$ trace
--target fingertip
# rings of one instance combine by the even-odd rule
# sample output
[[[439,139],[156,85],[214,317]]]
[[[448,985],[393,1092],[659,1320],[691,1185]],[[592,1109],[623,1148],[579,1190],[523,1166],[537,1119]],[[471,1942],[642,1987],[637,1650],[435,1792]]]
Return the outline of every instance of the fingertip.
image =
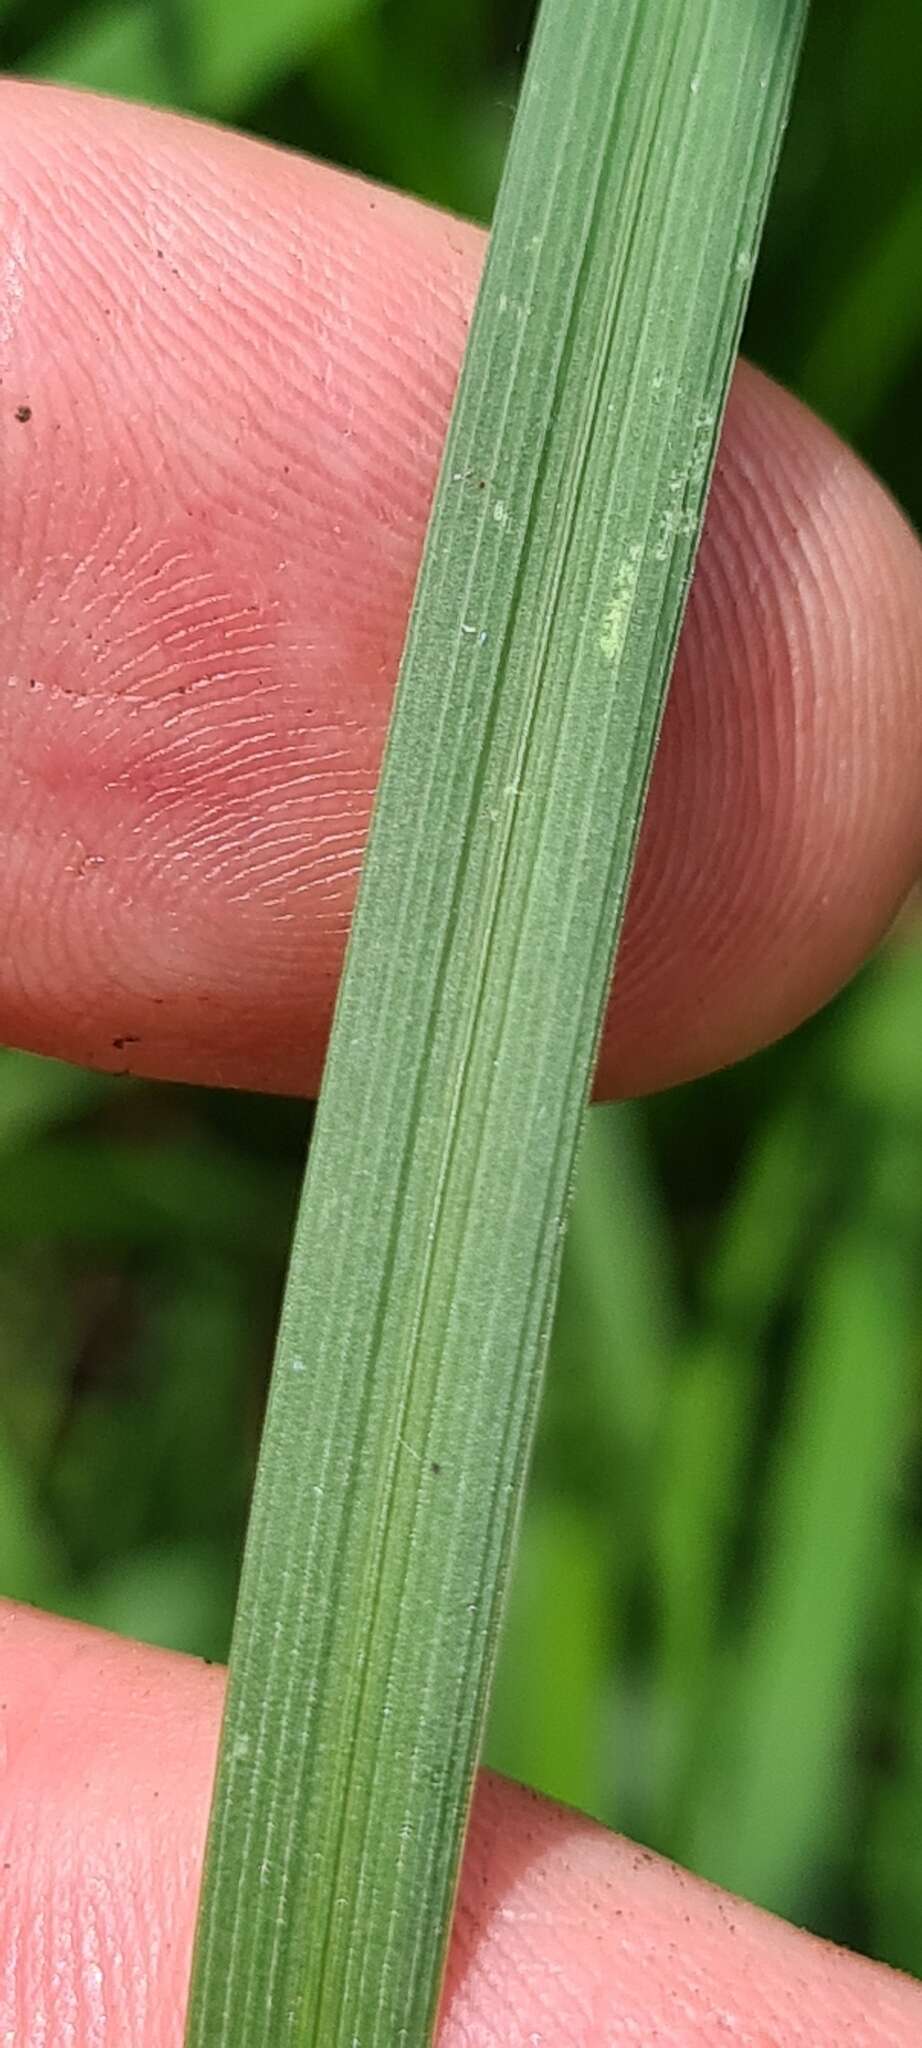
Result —
[[[390,193],[235,136],[138,109],[21,86],[2,86],[7,318],[12,352],[2,435],[0,785],[4,860],[0,867],[0,1025],[5,1040],[103,1067],[222,1085],[317,1091],[415,575],[483,247],[477,232]],[[920,868],[922,555],[887,496],[823,426],[765,378],[741,365],[735,381],[651,794],[598,1073],[602,1093],[661,1087],[750,1052],[822,1003],[877,941]]]
[[[765,1044],[818,1007],[850,976],[887,929],[922,867],[922,550],[899,509],[861,463],[812,413],[754,368],[741,362],[735,380],[640,846],[621,959],[599,1064],[602,1091],[629,1093],[690,1078]]]
[[[723,2048],[730,2039],[758,2048],[805,2048],[804,2015],[808,2014],[809,2047],[909,2048],[922,2024],[922,1988],[911,1980],[817,1939],[716,1889],[659,1856],[517,1786],[485,1775],[478,1786],[449,1970],[440,2048],[466,2048],[472,2038],[498,2048],[596,2048],[663,2041],[673,2048]]]

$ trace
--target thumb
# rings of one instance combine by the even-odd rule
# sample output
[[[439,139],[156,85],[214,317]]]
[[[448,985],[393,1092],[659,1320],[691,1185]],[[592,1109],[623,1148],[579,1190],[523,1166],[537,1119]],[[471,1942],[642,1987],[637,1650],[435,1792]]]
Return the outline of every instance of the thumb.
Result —
[[[0,2044],[14,2048],[180,2048],[196,1899],[223,1688],[221,1672],[0,1603]],[[891,1972],[841,1952],[726,1897],[648,1853],[510,1784],[484,1775],[478,1787],[455,1927],[438,2048],[688,2048],[806,2048],[910,2048],[922,2038],[922,1988]]]

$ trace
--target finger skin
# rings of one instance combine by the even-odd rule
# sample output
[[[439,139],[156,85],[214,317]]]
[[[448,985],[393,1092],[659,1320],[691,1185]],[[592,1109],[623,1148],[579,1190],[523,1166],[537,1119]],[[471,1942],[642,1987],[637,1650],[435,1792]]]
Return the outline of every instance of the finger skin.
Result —
[[[194,1913],[223,1685],[222,1673],[0,1602],[0,2042],[3,2048],[180,2048]],[[709,1888],[659,1859],[510,1784],[484,1775],[480,1781],[466,1856],[438,2048],[728,2048],[909,2048],[922,2037],[922,1986],[837,1950]]]
[[[8,82],[0,96],[0,1036],[93,1064],[227,1084],[314,1091],[318,1080],[407,614],[483,245],[478,232],[396,196],[238,137],[138,109]],[[729,1060],[791,1025],[848,975],[889,922],[922,861],[922,569],[919,548],[890,502],[828,432],[756,372],[741,367],[733,392],[707,528],[654,784],[599,1076],[603,1092],[647,1089]]]

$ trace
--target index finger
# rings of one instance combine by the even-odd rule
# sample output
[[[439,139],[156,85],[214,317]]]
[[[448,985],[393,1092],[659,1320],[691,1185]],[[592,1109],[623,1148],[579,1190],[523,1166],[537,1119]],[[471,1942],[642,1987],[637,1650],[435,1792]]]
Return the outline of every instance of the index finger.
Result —
[[[0,87],[0,230],[3,236],[0,414],[0,831],[0,1036],[92,1064],[235,1085],[314,1091],[318,1081],[416,568],[483,247],[476,230],[288,154],[173,118],[26,85]],[[820,424],[754,371],[737,377],[646,825],[599,1077],[607,1091],[652,1087],[731,1059],[791,1025],[851,972],[888,923],[922,860],[922,564],[916,542],[883,492]]]

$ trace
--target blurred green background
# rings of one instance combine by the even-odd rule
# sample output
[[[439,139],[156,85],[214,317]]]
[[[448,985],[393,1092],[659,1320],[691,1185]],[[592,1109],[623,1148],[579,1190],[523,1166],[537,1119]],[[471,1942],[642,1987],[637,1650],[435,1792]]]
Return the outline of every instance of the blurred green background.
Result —
[[[757,1900],[922,1974],[922,1524],[920,1518],[922,1307],[922,919],[909,915],[882,956],[832,1009],[785,1044],[728,1074],[640,1107],[593,1111],[582,1164],[542,1431],[489,1737],[491,1759]],[[216,1657],[224,1654],[272,1334],[309,1116],[305,1106],[107,1079],[0,1053],[0,1589],[121,1630]],[[217,115],[488,219],[514,102],[528,0],[0,0],[0,65]],[[922,22],[917,0],[819,0],[749,324],[747,348],[854,438],[917,518],[922,510],[922,152],[919,135]]]

